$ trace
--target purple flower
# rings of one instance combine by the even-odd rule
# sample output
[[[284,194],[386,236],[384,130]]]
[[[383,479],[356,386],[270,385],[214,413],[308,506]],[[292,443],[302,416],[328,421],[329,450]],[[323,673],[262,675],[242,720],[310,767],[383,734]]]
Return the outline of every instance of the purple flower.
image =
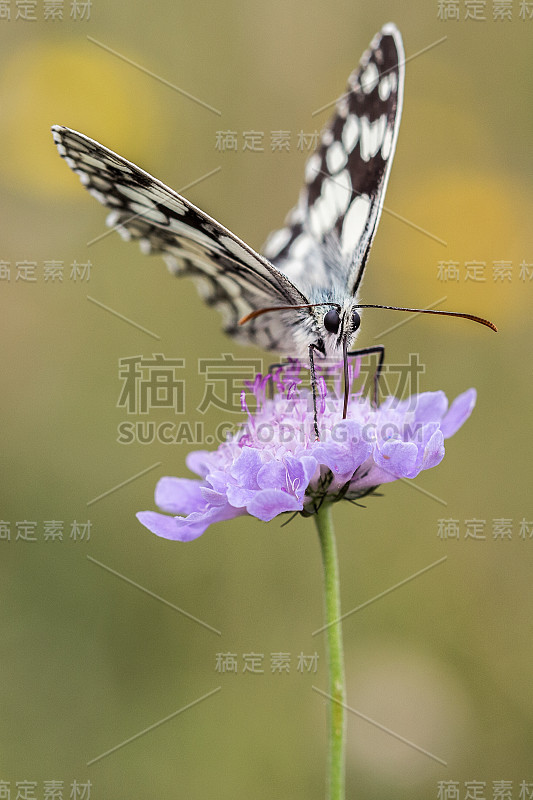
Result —
[[[444,458],[444,439],[453,435],[470,415],[477,399],[473,388],[456,398],[449,409],[446,395],[441,391],[418,394],[401,402],[390,396],[377,409],[355,392],[351,393],[346,420],[342,420],[342,402],[328,397],[324,378],[319,379],[319,442],[315,438],[313,407],[309,390],[301,388],[299,376],[300,365],[293,361],[290,378],[273,377],[278,391],[273,398],[267,397],[266,387],[271,377],[258,375],[250,388],[257,401],[257,411],[249,413],[243,392],[242,404],[249,420],[214,451],[197,451],[189,454],[186,466],[200,477],[196,479],[164,477],[156,484],[155,503],[165,514],[149,511],[139,512],[137,516],[141,523],[158,536],[179,541],[188,541],[199,537],[210,524],[248,514],[266,522],[285,512],[314,513],[321,502],[360,498],[383,484],[402,478],[414,478],[423,470],[436,466]]]

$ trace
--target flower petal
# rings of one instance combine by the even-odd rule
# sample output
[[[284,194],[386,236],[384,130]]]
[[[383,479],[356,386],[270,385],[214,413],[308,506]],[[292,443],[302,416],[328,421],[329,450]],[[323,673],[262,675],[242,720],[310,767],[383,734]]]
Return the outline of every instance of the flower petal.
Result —
[[[448,400],[444,392],[439,391],[433,392],[424,392],[413,398],[416,402],[414,413],[415,418],[417,422],[424,423],[441,420],[448,408]]]
[[[431,437],[424,450],[423,461],[423,465],[420,469],[428,469],[438,465],[444,457],[445,452],[444,443],[444,437],[441,430],[436,430]]]
[[[186,458],[186,464],[189,470],[199,475],[204,479],[210,470],[213,455],[210,451],[191,451]]]
[[[206,508],[203,512],[194,512],[186,517],[175,517],[174,520],[178,533],[176,539],[180,541],[190,541],[195,539],[202,535],[209,526],[216,522],[225,521],[236,517],[244,513],[244,509],[236,509],[228,504],[224,506],[215,506]]]
[[[303,500],[311,479],[315,473],[317,466],[316,458],[307,456],[294,457],[290,454],[285,457],[285,461],[287,469],[287,489],[299,500]]]
[[[279,488],[287,486],[287,468],[283,462],[272,460],[262,465],[257,474],[257,484],[260,489]]]
[[[227,505],[223,507],[208,507],[202,512],[194,512],[186,517],[172,517],[149,511],[138,512],[136,516],[143,525],[158,536],[171,540],[186,542],[194,540],[204,533],[208,526],[215,522],[227,520],[244,513],[244,509],[235,509]]]
[[[257,492],[251,501],[247,506],[248,513],[263,521],[269,521],[281,513],[288,511],[299,511],[303,509],[303,502],[292,495],[278,489],[266,489]]]
[[[351,476],[355,471],[368,457],[372,449],[371,443],[362,439],[360,426],[347,420],[342,423],[338,423],[334,429],[335,441],[318,442],[313,446],[311,453],[318,463],[327,466],[336,477]]]
[[[229,470],[230,474],[238,483],[242,488],[249,489],[258,489],[257,478],[257,474],[263,463],[261,457],[260,452],[256,449],[249,447],[243,447],[240,454]]]
[[[476,402],[477,397],[477,393],[475,389],[471,388],[457,397],[453,402],[448,412],[445,416],[441,423],[441,428],[444,438],[448,438],[455,434],[457,430],[461,427],[471,414]]]
[[[375,488],[383,484],[397,480],[398,476],[389,471],[379,468],[374,462],[371,456],[359,469],[350,484],[348,496],[352,497],[366,492],[370,489]]]
[[[188,514],[199,509],[205,505],[205,502],[200,491],[201,483],[199,480],[170,477],[163,477],[158,481],[155,491],[155,501],[157,506],[163,510],[175,514]]]
[[[244,508],[248,504],[258,491],[258,489],[247,489],[237,485],[231,484],[227,486],[226,494],[227,500],[233,508]]]
[[[275,488],[281,488],[302,501],[309,483],[315,472],[317,464],[315,458],[308,456],[295,457],[290,454],[286,454],[282,462],[272,460],[262,465],[257,477],[258,484],[262,489]]]
[[[203,505],[215,506],[219,506],[224,505],[227,501],[225,493],[218,491],[207,486],[202,486],[200,492],[201,490],[201,495],[204,502]]]
[[[396,477],[410,477],[415,467],[418,454],[418,448],[416,444],[412,442],[405,442],[399,439],[392,439],[384,442],[379,448],[376,444],[374,451],[374,461],[378,467]]]
[[[180,534],[179,528],[176,524],[176,518],[150,511],[144,511],[136,514],[139,521],[153,533],[160,537],[172,540],[183,540]],[[203,531],[202,529],[197,535],[199,536]]]

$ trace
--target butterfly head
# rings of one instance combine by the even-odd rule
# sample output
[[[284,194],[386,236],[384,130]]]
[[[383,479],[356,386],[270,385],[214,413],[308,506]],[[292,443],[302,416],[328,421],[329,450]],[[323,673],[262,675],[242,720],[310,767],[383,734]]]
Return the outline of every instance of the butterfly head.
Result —
[[[343,307],[335,305],[325,311],[322,321],[324,348],[327,355],[333,355],[349,349],[355,338],[361,323],[361,318],[359,312],[350,303]]]

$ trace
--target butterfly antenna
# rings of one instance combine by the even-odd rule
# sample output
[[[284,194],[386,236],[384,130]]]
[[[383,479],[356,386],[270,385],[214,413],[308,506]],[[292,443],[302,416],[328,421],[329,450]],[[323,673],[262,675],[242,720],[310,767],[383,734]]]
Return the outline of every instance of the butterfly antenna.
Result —
[[[359,304],[353,307],[356,308],[373,308],[391,310],[395,310],[414,313],[422,313],[454,317],[458,317],[471,320],[487,327],[496,332],[498,331],[498,328],[490,321],[475,315],[465,313],[431,309],[421,309],[401,307],[383,305],[369,304]]]

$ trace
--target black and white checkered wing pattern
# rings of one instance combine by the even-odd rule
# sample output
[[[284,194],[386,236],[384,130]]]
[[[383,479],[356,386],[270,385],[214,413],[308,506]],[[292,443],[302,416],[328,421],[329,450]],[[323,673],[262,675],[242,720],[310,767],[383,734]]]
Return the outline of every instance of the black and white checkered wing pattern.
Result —
[[[204,300],[222,312],[225,332],[268,349],[277,350],[290,346],[291,325],[287,326],[285,313],[261,316],[242,326],[238,326],[239,319],[259,307],[298,305],[308,302],[285,275],[228,230],[177,193],[130,162],[86,136],[63,126],[53,126],[52,131],[58,151],[88,190],[99,202],[111,209],[107,222],[125,239],[138,239],[142,252],[162,254],[171,272],[177,275],[187,275],[194,279]],[[293,311],[292,320],[296,326],[306,311]]]
[[[337,101],[335,114],[323,132],[320,145],[306,163],[305,182],[298,204],[288,215],[286,227],[271,234],[264,247],[264,254],[314,299],[313,286],[330,289],[334,296],[355,294],[361,281],[365,265],[380,216],[397,138],[402,106],[404,74],[404,51],[400,33],[393,24],[387,24],[374,38],[349,80],[346,93]]]

